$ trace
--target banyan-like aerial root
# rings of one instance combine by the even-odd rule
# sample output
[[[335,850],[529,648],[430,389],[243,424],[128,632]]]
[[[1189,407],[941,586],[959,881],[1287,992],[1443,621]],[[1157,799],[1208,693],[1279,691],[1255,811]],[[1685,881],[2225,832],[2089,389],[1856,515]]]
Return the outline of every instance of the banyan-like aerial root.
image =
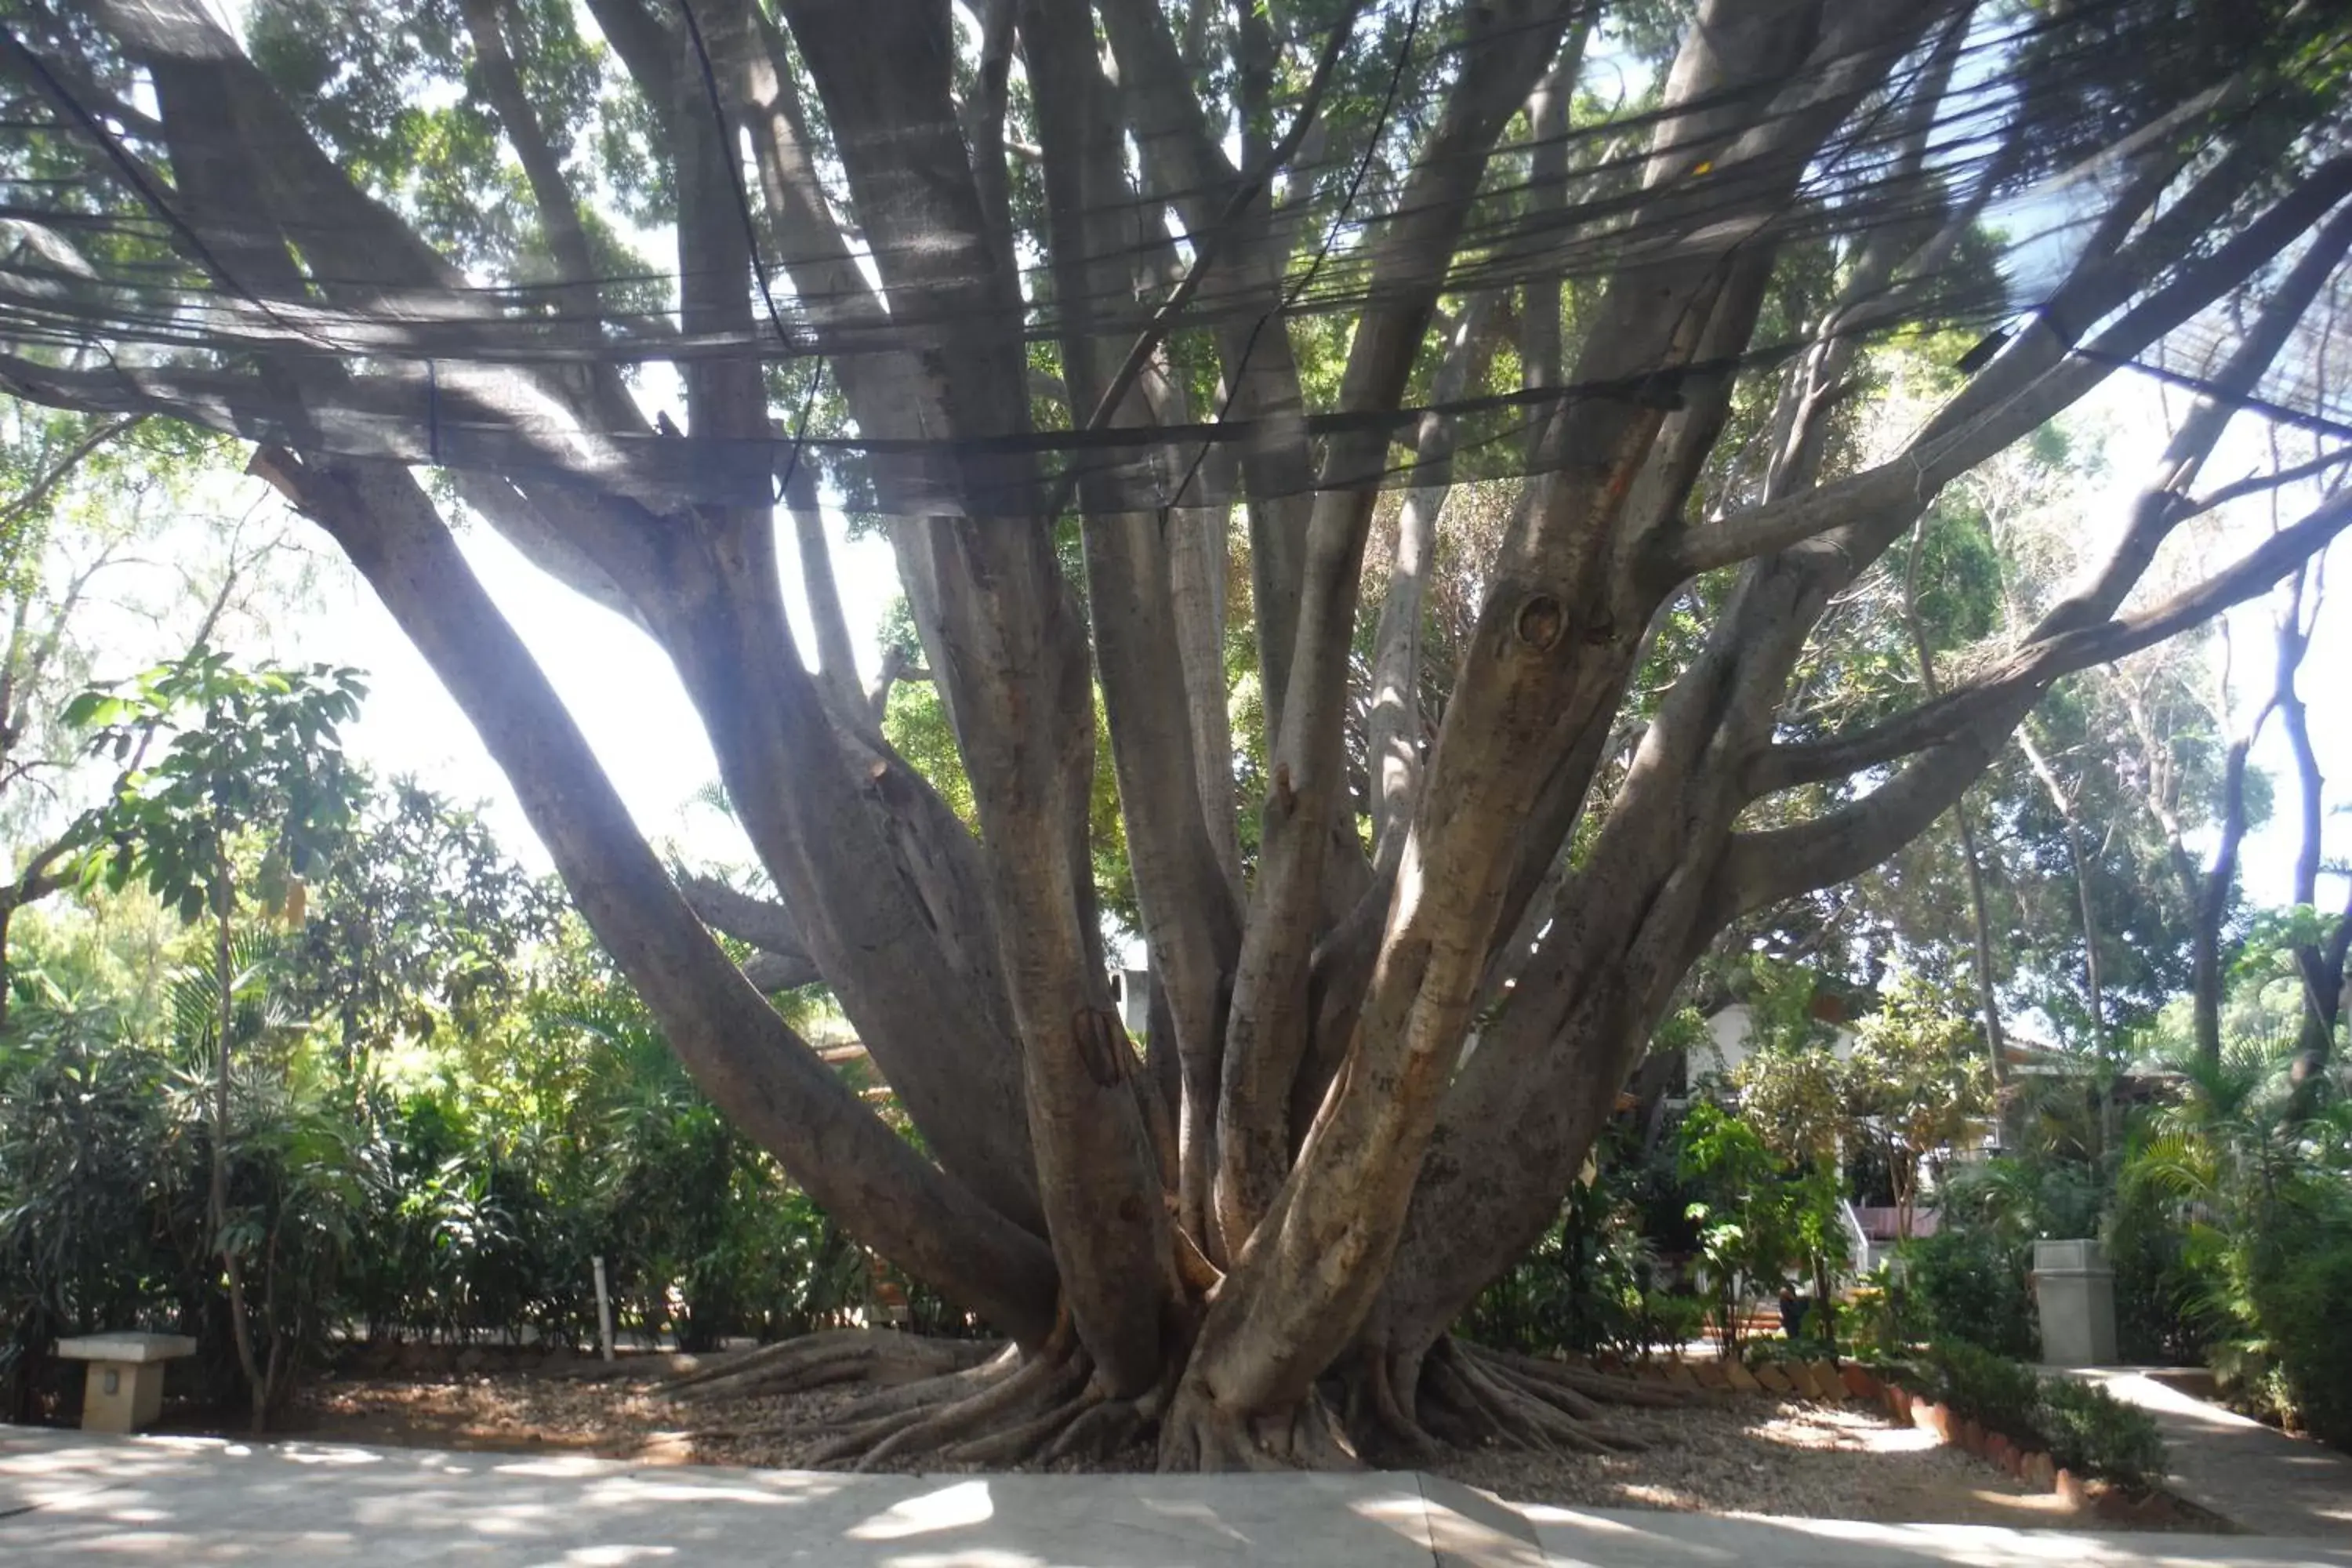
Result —
[[[1112,1398],[1096,1381],[1092,1361],[1065,1324],[1044,1345],[1026,1354],[1010,1347],[983,1363],[866,1395],[830,1414],[820,1427],[798,1431],[819,1439],[802,1462],[817,1467],[841,1466],[866,1470],[918,1460],[1000,1468],[1049,1465],[1066,1458],[1102,1459],[1124,1447],[1158,1416],[1158,1395],[1138,1399]]]
[[[767,1346],[673,1380],[662,1386],[664,1394],[690,1400],[783,1395],[844,1384],[859,1383],[885,1386],[915,1384],[954,1378],[985,1364],[1003,1348],[995,1342],[929,1339],[904,1333],[844,1330],[809,1335]]]
[[[1162,1423],[1159,1442],[1159,1468],[1163,1471],[1262,1471],[1360,1469],[1366,1468],[1356,1446],[1320,1394],[1313,1391],[1291,1412],[1278,1416],[1248,1416],[1222,1409],[1202,1390],[1189,1386],[1178,1394]]]
[[[1410,1413],[1420,1426],[1462,1447],[1493,1439],[1543,1452],[1598,1454],[1641,1451],[1642,1442],[1606,1425],[1605,1411],[1608,1405],[1672,1406],[1688,1403],[1692,1396],[1681,1390],[1610,1376],[1518,1354],[1448,1341],[1434,1348],[1423,1365],[1416,1410]]]
[[[665,1391],[688,1401],[782,1394],[857,1382],[878,1385],[827,1413],[814,1429],[804,1422],[734,1435],[794,1436],[816,1440],[802,1463],[867,1469],[920,1460],[957,1466],[1012,1468],[1106,1459],[1155,1435],[1161,1470],[1298,1470],[1433,1462],[1447,1446],[1474,1447],[1495,1442],[1557,1454],[1638,1451],[1642,1444],[1605,1422],[1609,1406],[1680,1406],[1695,1396],[1682,1390],[1447,1340],[1402,1365],[1373,1357],[1279,1415],[1225,1411],[1201,1386],[1164,1384],[1139,1397],[1113,1397],[1066,1321],[1036,1350],[852,1331],[791,1341],[674,1381]]]

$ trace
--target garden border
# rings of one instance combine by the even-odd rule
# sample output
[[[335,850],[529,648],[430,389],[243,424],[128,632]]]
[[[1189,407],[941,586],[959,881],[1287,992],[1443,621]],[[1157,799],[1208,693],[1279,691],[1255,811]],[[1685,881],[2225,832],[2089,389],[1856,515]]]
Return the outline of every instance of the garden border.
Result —
[[[1942,1446],[1954,1447],[1994,1463],[2028,1487],[2060,1497],[2073,1513],[2092,1512],[2118,1523],[2153,1528],[2182,1514],[2208,1515],[2210,1511],[2159,1485],[2136,1494],[2116,1482],[2076,1474],[2042,1449],[2029,1449],[1856,1361],[1721,1358],[1630,1361],[1607,1352],[1599,1356],[1570,1355],[1565,1363],[1598,1372],[1697,1391],[1730,1394],[1770,1394],[1839,1403],[1879,1405],[1891,1420],[1927,1432]]]

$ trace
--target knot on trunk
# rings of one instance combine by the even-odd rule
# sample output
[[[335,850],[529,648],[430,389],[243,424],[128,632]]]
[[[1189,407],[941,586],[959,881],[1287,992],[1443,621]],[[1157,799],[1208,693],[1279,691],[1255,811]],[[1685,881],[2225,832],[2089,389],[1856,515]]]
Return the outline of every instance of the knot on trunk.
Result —
[[[1566,613],[1559,600],[1549,594],[1537,594],[1523,601],[1515,618],[1515,633],[1519,640],[1538,652],[1547,651],[1558,643],[1566,626]]]

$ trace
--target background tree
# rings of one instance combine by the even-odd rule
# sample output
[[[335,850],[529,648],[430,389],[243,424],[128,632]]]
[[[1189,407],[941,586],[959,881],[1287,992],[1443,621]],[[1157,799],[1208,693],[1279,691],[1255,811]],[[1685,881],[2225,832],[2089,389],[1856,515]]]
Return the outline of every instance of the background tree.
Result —
[[[254,466],[349,555],[476,723],[581,910],[708,1094],[849,1230],[1019,1342],[996,1385],[845,1429],[838,1457],[1108,1449],[1150,1427],[1170,1467],[1336,1462],[1347,1443],[1422,1444],[1424,1401],[1464,1426],[1578,1431],[1584,1397],[1446,1334],[1474,1296],[1545,1230],[1690,963],[1731,924],[1865,872],[1953,809],[2054,679],[2178,634],[2278,580],[2352,520],[2331,500],[2156,604],[2134,596],[2158,549],[2215,503],[2196,475],[2248,395],[2267,387],[2351,244],[2339,20],[2324,9],[2155,1],[2047,14],[1949,4],[1703,4],[1687,16],[1534,0],[1244,11],[1202,29],[1146,0],[1024,0],[962,25],[948,5],[591,1],[600,51],[556,3],[404,8],[347,26],[319,5],[260,4],[241,43],[194,0],[101,1],[66,14],[29,2],[5,48],[23,137],[7,171],[60,194],[20,226],[45,268],[0,282],[0,382],[36,402],[188,418],[256,440]],[[2235,301],[2246,308],[2161,466],[2069,592],[1943,679],[1853,722],[1822,721],[1792,676],[1833,610],[1885,595],[1889,562],[1945,490],[2147,352]],[[838,1080],[698,921],[449,535],[458,508],[651,637],[676,664],[777,899],[769,917],[820,972],[922,1138],[911,1146]],[[1397,478],[1521,479],[1476,577],[1440,713],[1384,729],[1374,838],[1357,638],[1376,493]],[[957,767],[927,778],[857,702],[819,534],[794,519],[816,667],[798,658],[779,585],[777,507],[805,516],[812,462],[843,501],[884,519]],[[1167,1028],[1147,1073],[1111,1009],[1097,865],[1097,692],[1136,910]],[[1239,503],[1262,740],[1219,768],[1211,523]],[[2046,288],[2001,287],[1987,212],[2061,183],[2092,195]],[[1977,333],[1916,421],[1861,420],[1886,341],[1929,325]],[[1501,289],[1519,315],[1477,395],[1435,400],[1447,321]],[[1642,89],[1613,113],[1559,112],[1590,39],[1612,37]],[[600,211],[676,242],[674,268],[623,263]],[[1380,651],[1382,692],[1417,690],[1430,647],[1400,630]],[[1202,793],[1254,782],[1255,855],[1223,842],[1244,814]]]
[[[163,731],[171,736],[151,765],[129,767],[113,798],[84,817],[78,832],[81,841],[106,849],[89,869],[118,890],[136,879],[187,925],[209,919],[214,937],[209,992],[212,1056],[210,1227],[226,1278],[236,1350],[249,1390],[255,1431],[262,1430],[288,1373],[285,1338],[274,1332],[257,1352],[246,1298],[247,1262],[270,1237],[229,1212],[230,1108],[240,973],[236,961],[237,916],[249,900],[299,920],[306,878],[349,829],[359,786],[339,748],[336,730],[354,714],[364,688],[349,669],[238,669],[222,654],[201,650],[150,673],[122,692],[92,691],[70,707],[68,722],[94,729],[92,746],[127,763]]]
[[[0,824],[16,848],[8,879],[0,882],[0,1022],[6,1016],[6,944],[16,912],[76,882],[77,812],[113,780],[87,765],[86,738],[66,721],[68,707],[97,675],[99,614],[152,626],[158,646],[135,657],[181,653],[205,646],[234,622],[250,620],[257,599],[297,596],[299,579],[279,569],[295,552],[285,520],[215,519],[217,539],[193,532],[195,489],[224,458],[228,443],[188,426],[130,417],[82,417],[16,403],[0,429],[0,477],[14,497],[0,510],[0,588],[8,630],[0,675]]]
[[[1885,1141],[1897,1212],[1896,1236],[1909,1237],[1917,1198],[1917,1175],[1921,1162],[1938,1152],[1958,1147],[1994,1110],[1991,1073],[1981,1056],[1969,1050],[1965,1026],[1943,997],[1916,977],[1906,976],[1896,985],[1881,1008],[1858,1023],[1856,1047],[1847,1070],[1858,1121],[1876,1128]]]
[[[466,1038],[516,999],[523,984],[526,950],[553,931],[555,912],[549,891],[510,860],[480,818],[406,778],[367,790],[358,824],[320,864],[286,964],[289,1001],[307,1016],[325,1013],[333,1016],[346,1064],[360,1067],[370,1053],[404,1038],[428,1038],[446,1023]]]

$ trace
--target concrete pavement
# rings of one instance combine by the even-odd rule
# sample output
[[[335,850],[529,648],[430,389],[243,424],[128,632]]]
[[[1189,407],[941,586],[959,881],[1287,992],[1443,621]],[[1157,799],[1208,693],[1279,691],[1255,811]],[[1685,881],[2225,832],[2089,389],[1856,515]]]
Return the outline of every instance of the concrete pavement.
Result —
[[[692,1467],[648,1468],[602,1460],[164,1437],[110,1438],[48,1429],[0,1427],[0,1563],[64,1568],[102,1563],[450,1563],[478,1568],[640,1564],[805,1564],[812,1568],[2126,1568],[2352,1566],[2352,1547],[2278,1539],[2086,1533],[1509,1506],[1449,1481],[1411,1473],[1292,1476],[867,1476]]]
[[[2075,1369],[2067,1372],[2151,1413],[2168,1444],[2169,1489],[2252,1532],[2324,1540],[2352,1549],[2352,1459],[2315,1442],[2297,1439],[2133,1369]]]

